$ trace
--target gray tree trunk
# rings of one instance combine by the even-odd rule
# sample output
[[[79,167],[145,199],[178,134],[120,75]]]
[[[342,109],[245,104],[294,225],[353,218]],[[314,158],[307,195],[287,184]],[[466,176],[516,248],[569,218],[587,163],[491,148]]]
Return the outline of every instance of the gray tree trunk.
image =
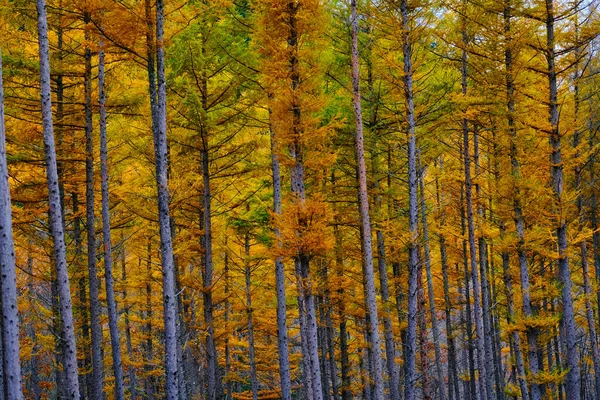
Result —
[[[99,98],[100,130],[101,185],[102,207],[102,219],[103,233],[104,255],[105,279],[109,325],[109,329],[111,338],[111,350],[113,362],[113,370],[115,382],[114,397],[118,400],[124,400],[124,382],[121,357],[120,342],[120,336],[118,326],[118,318],[114,287],[112,245],[111,237],[110,222],[109,183],[108,163],[107,126],[105,80],[105,69],[103,44],[101,40],[99,45],[100,49],[99,53],[98,76]]]
[[[131,332],[130,313],[130,306],[127,301],[128,296],[127,289],[127,285],[125,284],[123,292],[123,301],[125,329],[125,338],[128,357],[130,362],[133,361],[133,348]],[[124,244],[124,236],[122,231],[120,240],[122,247],[120,254],[121,274],[121,282],[126,283],[127,281],[126,251]],[[136,389],[137,381],[135,373],[135,369],[131,364],[128,369],[129,380],[128,385],[129,385],[130,399],[135,400],[137,399],[137,391]]]
[[[478,380],[479,384],[479,395],[481,399],[491,400],[492,396],[492,389],[487,370],[487,359],[485,349],[485,335],[483,323],[483,310],[481,304],[481,288],[477,260],[477,255],[473,209],[471,171],[471,158],[469,148],[469,121],[465,118],[462,123],[464,172],[465,180],[465,210],[467,227],[469,251],[470,257],[469,257],[473,290],[474,310],[473,310],[476,332],[476,340],[477,357],[479,372]],[[467,52],[463,48],[462,55],[461,75],[462,77],[462,93],[466,96],[467,90]],[[467,35],[465,29],[462,32],[462,40],[465,47],[468,43]]]
[[[0,267],[1,281],[2,323],[4,387],[6,391],[4,398],[10,400],[19,400],[23,399],[20,356],[19,335],[19,322],[17,298],[16,265],[12,226],[12,214],[8,168],[6,154],[6,138],[4,118],[4,97],[2,77],[2,55],[0,51]]]
[[[310,377],[312,384],[313,400],[322,400],[322,388],[318,349],[318,340],[315,304],[310,271],[310,256],[302,251],[294,259],[299,282],[299,288],[304,308],[303,316],[305,323],[306,351],[303,355],[308,360]],[[290,146],[290,155],[293,161],[290,170],[292,191],[296,201],[303,205],[306,201],[305,179],[304,172],[304,151],[303,146],[298,139],[301,127],[301,110],[299,106],[295,106],[292,111],[293,115],[292,125],[294,141]],[[297,29],[297,20],[296,15],[300,4],[289,3],[289,26],[288,45],[290,52],[288,61],[291,73],[291,88],[293,96],[297,96],[296,92],[300,85],[301,79],[299,69],[299,41]],[[306,226],[306,221],[300,223]],[[300,229],[305,228],[303,225]]]
[[[285,270],[282,257],[278,257],[275,261],[275,270],[277,301],[278,350],[279,369],[282,400],[291,400],[291,384],[289,354],[287,323],[286,318],[287,312],[286,299]],[[273,189],[273,212],[278,215],[281,214],[281,176],[279,159],[277,155],[274,130],[271,126],[271,158]],[[281,234],[278,228],[275,226],[275,235],[279,246],[281,246]]]
[[[418,216],[417,195],[418,187],[416,157],[416,126],[414,104],[412,55],[412,46],[410,37],[409,12],[407,0],[401,0],[400,5],[402,24],[402,43],[403,49],[404,73],[405,119],[407,123],[408,145],[408,177],[409,211],[409,230],[410,236],[408,262],[408,324],[405,345],[405,400],[415,400],[417,379],[416,365],[417,329],[418,265]]]
[[[580,244],[581,263],[584,285],[586,318],[588,326],[593,365],[594,365],[594,386],[597,399],[600,399],[600,353],[596,331],[593,307],[590,300],[592,293],[592,288],[589,271],[587,241],[584,236]],[[575,153],[575,158],[580,159],[581,153],[579,147],[581,143],[581,132],[579,127],[580,97],[580,81],[582,73],[580,69],[579,60],[581,57],[581,49],[578,43],[575,52],[576,61],[574,77],[574,120],[573,146]],[[584,201],[582,191],[582,173],[585,163],[580,162],[575,167],[575,191],[578,193],[576,201],[579,217],[579,224],[578,228],[579,232],[583,232],[585,222],[586,218],[584,208]],[[579,41],[579,26],[577,20],[575,26],[576,36],[576,40]]]
[[[515,194],[513,202],[514,218],[518,241],[517,248],[523,304],[524,317],[531,318],[533,314],[531,303],[530,284],[524,233],[524,221],[520,197],[520,167],[517,155],[517,148],[516,144],[517,136],[515,117],[515,90],[513,70],[513,60],[511,22],[511,0],[504,0],[504,32],[506,44],[505,51],[506,84],[507,100],[507,121],[508,129],[511,140],[510,155]],[[529,354],[529,364],[531,375],[536,376],[539,372],[537,360],[537,334],[536,329],[528,326],[527,335]],[[513,346],[517,360],[517,370],[520,376],[524,371],[520,371],[519,356],[522,360],[519,333],[513,333],[512,338]],[[531,400],[541,400],[541,394],[539,386],[534,380],[531,385]],[[511,297],[508,301],[511,309],[512,305],[512,284],[505,275],[505,285],[511,284],[505,288]],[[508,310],[509,320],[514,318],[514,310]],[[509,261],[503,259],[503,264]],[[519,379],[525,379],[522,375]]]
[[[84,55],[85,63],[84,88],[85,106],[85,139],[86,159],[85,163],[86,179],[86,220],[87,242],[87,260],[89,291],[91,339],[92,369],[91,392],[87,394],[91,400],[103,400],[103,369],[102,344],[101,307],[99,299],[99,289],[100,285],[97,273],[95,221],[95,191],[93,133],[92,98],[92,56],[90,48],[86,46]],[[84,23],[89,23],[91,19],[87,11],[84,15]],[[85,36],[86,41],[90,40],[89,30],[85,29]]]
[[[245,275],[246,307],[247,317],[248,339],[249,350],[248,359],[250,366],[251,389],[252,393],[252,400],[258,400],[258,395],[259,385],[257,377],[255,351],[254,330],[251,289],[251,276],[250,253],[250,242],[249,235],[246,231],[244,240],[245,260],[244,259],[245,269]]]
[[[353,93],[353,104],[355,116],[356,130],[355,142],[358,171],[359,197],[359,208],[363,233],[363,258],[365,274],[366,304],[369,317],[369,344],[373,353],[373,369],[371,377],[374,383],[374,393],[377,400],[383,399],[384,391],[380,337],[373,261],[372,246],[372,230],[369,211],[369,202],[367,188],[367,175],[365,162],[363,128],[362,111],[360,93],[359,55],[358,42],[358,18],[356,0],[351,0],[352,48],[352,71]]]
[[[580,400],[580,380],[579,357],[576,340],[576,333],[575,314],[571,290],[572,286],[569,259],[567,253],[568,242],[567,235],[567,223],[561,211],[563,202],[563,165],[561,151],[561,138],[559,128],[558,89],[557,78],[555,63],[556,59],[554,29],[555,21],[553,0],[546,0],[546,37],[547,41],[545,52],[547,63],[549,118],[551,129],[549,137],[551,148],[551,177],[555,208],[554,212],[559,214],[556,218],[556,235],[558,246],[559,279],[562,285],[562,323],[564,334],[564,341],[566,349],[566,366],[568,370],[565,379],[565,390],[569,400]]]
[[[170,224],[169,195],[167,167],[168,160],[167,137],[166,93],[165,72],[165,54],[163,37],[164,31],[164,0],[156,0],[156,64],[157,70],[155,118],[153,122],[156,178],[158,197],[158,212],[160,231],[161,253],[163,284],[165,359],[166,375],[166,399],[171,400],[179,400],[179,389],[178,382],[179,378],[177,351],[177,300],[175,290],[175,272]],[[153,77],[149,76],[150,81],[154,82]]]
[[[54,257],[57,275],[57,289],[60,300],[60,312],[62,325],[63,349],[63,368],[66,381],[66,391],[69,399],[77,399],[79,395],[78,369],[76,345],[73,322],[72,303],[66,260],[66,250],[64,233],[62,221],[63,220],[59,189],[56,154],[52,118],[51,89],[49,57],[48,29],[46,11],[46,0],[36,0],[40,69],[41,97],[44,138],[44,146],[48,186],[50,211],[49,212],[51,232],[54,244]]]
[[[434,349],[436,369],[438,381],[439,397],[442,400],[446,400],[446,386],[444,376],[444,371],[441,359],[441,352],[440,337],[435,306],[435,298],[433,286],[433,279],[431,269],[431,261],[428,226],[425,199],[425,192],[423,178],[424,171],[420,159],[420,148],[418,154],[419,183],[420,189],[420,200],[423,242],[424,257],[427,281],[428,299],[428,304],[432,327],[432,331],[434,343]]]

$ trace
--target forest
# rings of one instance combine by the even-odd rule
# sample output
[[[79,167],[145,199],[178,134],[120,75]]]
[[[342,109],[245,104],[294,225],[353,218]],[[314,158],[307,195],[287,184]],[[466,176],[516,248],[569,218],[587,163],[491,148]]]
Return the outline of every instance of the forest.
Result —
[[[0,0],[0,399],[337,400],[600,400],[600,177],[600,20],[600,2],[593,0]]]

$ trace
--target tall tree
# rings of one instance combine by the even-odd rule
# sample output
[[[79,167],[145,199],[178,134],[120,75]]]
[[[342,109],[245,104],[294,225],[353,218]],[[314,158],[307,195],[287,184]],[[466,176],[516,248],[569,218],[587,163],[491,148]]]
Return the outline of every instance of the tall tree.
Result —
[[[371,376],[374,382],[374,393],[376,399],[383,399],[384,389],[378,315],[373,261],[372,240],[372,229],[369,211],[369,199],[367,189],[367,175],[365,159],[360,83],[359,58],[358,35],[358,16],[356,0],[351,0],[352,49],[352,71],[353,105],[356,125],[355,138],[359,191],[359,210],[361,218],[361,224],[363,239],[363,257],[365,274],[366,302],[369,319],[369,342],[373,355],[373,369]]]
[[[73,321],[72,304],[66,258],[66,249],[63,225],[63,218],[60,197],[55,143],[53,130],[49,54],[48,27],[45,0],[36,0],[40,71],[41,97],[43,129],[44,133],[44,145],[49,201],[50,228],[54,246],[54,261],[56,268],[56,279],[57,289],[60,301],[60,312],[62,327],[62,338],[64,342],[62,360],[66,383],[65,385],[68,398],[75,399],[79,396],[79,388],[77,354]]]
[[[11,203],[9,177],[6,153],[6,137],[4,117],[4,96],[2,70],[2,55],[0,51],[0,267],[1,281],[0,286],[2,293],[2,355],[5,398],[11,400],[18,400],[23,399],[19,338],[19,320],[17,298],[16,263],[13,236]]]

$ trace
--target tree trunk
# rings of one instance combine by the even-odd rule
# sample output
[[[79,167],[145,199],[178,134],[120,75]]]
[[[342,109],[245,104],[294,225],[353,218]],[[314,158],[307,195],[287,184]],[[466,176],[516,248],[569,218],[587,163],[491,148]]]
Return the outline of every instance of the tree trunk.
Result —
[[[18,400],[23,399],[21,371],[19,337],[19,322],[17,298],[16,265],[12,225],[12,212],[8,168],[6,154],[6,138],[4,118],[4,95],[2,77],[2,55],[0,51],[0,239],[0,267],[1,281],[2,323],[4,388],[6,392],[4,398],[10,400]]]
[[[549,94],[548,102],[549,106],[549,120],[551,128],[549,140],[552,149],[551,156],[551,177],[556,217],[556,235],[558,246],[559,279],[562,285],[562,297],[563,309],[561,319],[563,324],[566,350],[566,365],[568,369],[565,379],[565,390],[569,400],[580,400],[580,384],[579,357],[577,346],[575,315],[571,290],[572,286],[568,255],[567,223],[562,213],[563,203],[563,167],[561,151],[561,138],[559,128],[558,89],[557,76],[555,67],[554,6],[554,0],[546,0],[546,29],[547,39],[546,48],[547,70]]]
[[[464,172],[465,184],[465,211],[466,215],[471,274],[473,290],[474,310],[474,316],[476,332],[476,341],[477,357],[479,373],[478,379],[480,392],[479,397],[486,400],[491,400],[492,396],[491,382],[487,370],[487,359],[485,349],[485,336],[483,320],[484,318],[481,303],[481,288],[478,268],[473,209],[471,171],[471,158],[469,148],[469,121],[465,117],[462,121],[463,151]],[[467,52],[463,48],[462,55],[462,64],[461,68],[462,84],[462,93],[465,97],[467,93]],[[462,35],[463,45],[467,46],[467,32],[463,30]]]
[[[153,125],[156,179],[158,199],[158,216],[160,229],[161,257],[163,277],[164,330],[166,381],[166,399],[171,400],[179,400],[179,379],[177,351],[177,300],[175,290],[175,273],[170,222],[168,177],[167,172],[168,153],[167,142],[166,88],[165,79],[165,54],[163,38],[164,28],[164,0],[156,0],[156,81],[154,75],[153,59],[148,59],[148,77],[150,85],[151,102],[155,98]],[[151,20],[147,22],[151,24]]]
[[[358,44],[358,18],[356,0],[351,0],[352,48],[352,66],[353,100],[356,128],[355,142],[358,171],[359,197],[359,208],[363,233],[363,258],[365,274],[366,304],[369,317],[369,344],[373,353],[373,374],[371,378],[374,383],[374,393],[377,400],[383,399],[384,392],[383,383],[383,375],[381,361],[381,352],[377,304],[372,249],[372,234],[369,210],[369,202],[367,188],[367,173],[365,163],[363,129],[362,111],[360,93],[359,53]]]
[[[405,400],[415,400],[416,396],[415,388],[417,383],[416,362],[417,333],[418,261],[417,245],[418,239],[418,218],[417,195],[418,187],[416,157],[416,126],[414,104],[413,81],[412,50],[411,40],[409,36],[410,29],[409,22],[409,12],[407,0],[401,0],[400,5],[402,24],[402,42],[403,50],[404,72],[405,119],[407,123],[408,147],[408,177],[409,211],[409,230],[410,236],[408,262],[408,324],[405,345]]]
[[[118,326],[118,317],[114,289],[112,246],[110,226],[110,216],[108,160],[106,108],[104,52],[102,41],[100,44],[98,74],[99,98],[100,129],[101,184],[102,214],[105,279],[109,325],[109,329],[111,338],[111,348],[113,363],[113,370],[115,382],[114,397],[118,400],[124,400],[124,383],[121,356],[120,343],[120,336]]]
[[[245,260],[244,259],[245,269],[245,278],[246,304],[247,320],[248,336],[249,354],[250,374],[251,382],[252,400],[258,400],[258,395],[259,385],[257,377],[255,353],[254,332],[253,317],[252,313],[251,284],[250,248],[249,235],[246,231],[244,240]]]
[[[84,89],[85,105],[85,119],[86,159],[85,163],[86,177],[86,220],[87,242],[87,260],[89,291],[91,339],[92,367],[92,380],[91,393],[87,393],[91,400],[102,400],[103,395],[102,327],[100,322],[101,314],[101,307],[99,299],[99,281],[97,273],[96,256],[95,211],[94,163],[92,107],[92,67],[91,63],[92,57],[90,47],[86,46],[84,55],[85,61]],[[86,12],[84,16],[84,23],[88,24],[91,16]],[[85,33],[86,42],[90,40],[89,32],[86,28]]]
[[[278,256],[275,262],[275,270],[277,301],[278,350],[279,369],[282,400],[291,400],[291,387],[290,368],[287,325],[286,286],[285,268],[282,257]],[[271,125],[271,158],[273,189],[273,210],[275,214],[281,215],[281,178],[279,158],[277,154],[274,129]],[[278,227],[274,228],[278,246],[281,246],[281,234]]]
[[[304,352],[303,357],[308,357],[311,377],[314,400],[322,400],[322,387],[319,361],[316,313],[310,270],[310,256],[304,252],[300,252],[294,259],[298,277],[300,294],[303,298],[306,342],[308,354]],[[294,200],[303,207],[306,202],[304,163],[304,146],[300,143],[301,117],[301,110],[297,98],[292,109],[293,116],[292,127],[294,140],[289,149],[292,161],[290,166],[291,184]],[[292,96],[297,97],[296,93],[301,83],[298,54],[299,50],[299,42],[297,28],[297,13],[299,4],[289,3],[289,25],[288,46],[290,51],[288,61],[291,73],[291,84]],[[300,221],[299,229],[305,229],[308,221]]]
[[[149,238],[147,248],[147,272],[145,288],[145,298],[146,302],[145,307],[145,324],[144,331],[146,338],[144,345],[145,355],[145,362],[144,369],[146,373],[145,386],[145,393],[148,400],[153,400],[155,397],[155,378],[149,373],[152,371],[154,363],[154,358],[152,322],[153,315],[152,296],[152,262],[151,241]]]
[[[436,366],[439,392],[439,399],[446,400],[446,395],[443,365],[441,359],[441,354],[440,337],[435,306],[435,298],[433,286],[433,279],[431,269],[431,259],[429,243],[429,235],[426,209],[424,184],[423,180],[424,170],[421,164],[420,155],[420,148],[418,154],[419,183],[420,189],[420,200],[423,240],[424,259],[427,279],[428,301],[429,311],[431,320],[434,345],[435,362]]]
[[[62,326],[62,337],[64,341],[63,368],[66,381],[67,397],[75,400],[79,395],[78,367],[77,358],[69,280],[66,261],[66,247],[62,219],[63,221],[60,198],[55,146],[52,118],[48,32],[45,0],[36,0],[37,15],[40,67],[41,98],[44,134],[44,145],[50,209],[49,214],[51,232],[54,244],[54,257],[57,275],[57,289],[60,300],[60,310]]]
[[[127,292],[126,256],[123,233],[121,231],[121,240],[122,248],[120,253],[121,271],[121,279],[124,286],[123,295],[123,301],[125,329],[125,335],[127,352],[129,363],[128,373],[129,377],[129,383],[130,400],[137,400],[137,392],[136,388],[137,382],[134,365],[132,365],[133,357],[133,349],[131,333],[130,310],[130,306],[127,302],[128,293]]]

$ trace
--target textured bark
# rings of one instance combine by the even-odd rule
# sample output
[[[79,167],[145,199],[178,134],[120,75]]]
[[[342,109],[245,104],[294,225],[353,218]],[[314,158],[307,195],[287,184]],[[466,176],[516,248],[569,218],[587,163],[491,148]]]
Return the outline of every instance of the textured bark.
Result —
[[[367,174],[365,162],[362,112],[360,90],[359,55],[358,42],[358,18],[356,0],[351,0],[352,48],[352,67],[353,101],[356,129],[355,141],[358,170],[359,198],[359,208],[363,233],[363,258],[365,274],[366,304],[369,317],[369,344],[373,353],[373,369],[371,378],[374,383],[375,399],[383,399],[384,390],[383,385],[383,377],[378,315],[372,249],[372,230],[369,211],[369,202],[367,188]]]
[[[460,397],[460,393],[458,373],[458,365],[456,349],[455,336],[452,325],[452,305],[450,295],[450,289],[448,269],[448,262],[446,240],[440,229],[438,236],[443,283],[446,338],[448,350],[448,399],[453,400]],[[438,210],[440,210],[439,223],[442,228],[446,223],[443,211],[443,205],[444,201],[442,193],[442,188],[437,177],[435,178],[436,195],[436,202]],[[439,169],[443,170],[443,158],[439,158]]]
[[[66,249],[60,196],[52,118],[49,54],[48,31],[45,0],[36,0],[40,67],[41,98],[44,138],[44,145],[50,209],[49,213],[51,233],[54,245],[54,258],[56,266],[57,280],[57,291],[60,298],[60,310],[62,327],[63,349],[63,368],[66,381],[65,385],[67,398],[76,399],[79,395],[78,367],[77,358],[69,280],[66,262]]]
[[[151,400],[155,398],[156,385],[155,384],[155,378],[148,373],[153,369],[154,359],[153,336],[153,330],[152,320],[153,316],[152,295],[152,253],[151,242],[149,239],[147,247],[147,258],[146,263],[147,271],[145,289],[145,299],[146,301],[144,313],[145,322],[144,331],[146,339],[144,345],[145,361],[144,368],[144,372],[146,372],[145,387],[144,391],[147,399]]]
[[[278,337],[278,354],[281,391],[282,400],[291,400],[291,384],[289,354],[287,323],[286,318],[287,312],[286,299],[285,270],[282,257],[278,257],[275,261],[275,271],[277,298],[277,315]],[[271,127],[271,160],[273,187],[273,212],[278,215],[281,214],[281,177],[279,160],[276,149],[275,134],[273,127]],[[279,246],[281,246],[281,234],[278,228],[275,226],[275,235]]]
[[[504,7],[504,31],[507,43],[505,50],[506,84],[507,100],[507,122],[511,143],[510,153],[512,173],[514,181],[514,196],[513,203],[514,221],[518,239],[517,250],[519,265],[522,299],[523,297],[523,313],[526,318],[533,318],[533,310],[531,302],[529,269],[526,252],[524,230],[524,220],[520,196],[520,167],[517,155],[517,133],[515,119],[515,90],[513,70],[513,62],[511,28],[511,0],[505,0]],[[537,357],[537,330],[533,327],[527,327],[527,334],[529,357],[529,367],[531,375],[535,377],[539,372]],[[531,384],[530,389],[531,400],[541,400],[540,386],[534,380]],[[517,343],[512,340],[516,355],[519,356],[520,350]],[[517,369],[519,368],[517,359]]]
[[[130,363],[133,361],[133,350],[130,317],[130,306],[127,302],[128,294],[126,285],[124,285],[123,296],[123,300],[125,331],[125,339],[128,359]],[[137,391],[136,389],[137,381],[135,373],[135,368],[131,365],[129,365],[128,371],[129,379],[128,383],[130,399],[135,400],[137,399]],[[123,233],[121,231],[121,236],[120,240],[123,246],[120,253],[121,275],[121,280],[123,283],[127,282],[126,261],[126,256]]]
[[[433,278],[431,270],[431,261],[428,226],[425,198],[425,192],[423,178],[424,171],[420,161],[420,148],[418,152],[419,182],[420,190],[420,201],[423,241],[423,248],[427,282],[428,300],[428,304],[432,327],[432,331],[434,343],[434,349],[436,369],[439,389],[438,393],[440,400],[446,400],[447,397],[445,387],[444,371],[441,359],[441,350],[439,329],[438,324],[435,305],[435,298],[433,286]]]
[[[477,357],[479,373],[478,377],[479,387],[479,395],[481,399],[491,400],[492,396],[492,389],[487,370],[487,363],[485,347],[485,339],[483,310],[481,304],[481,287],[477,262],[477,255],[474,220],[473,209],[473,200],[471,174],[471,157],[469,149],[469,122],[465,117],[462,122],[464,176],[465,180],[465,210],[467,226],[469,254],[470,268],[473,290],[474,310],[473,310],[476,332],[476,341]],[[461,75],[462,77],[462,91],[463,95],[467,95],[467,80],[468,76],[467,67],[467,52],[463,48],[462,55]],[[466,31],[463,28],[462,35],[463,44],[465,47],[468,43]]]
[[[86,187],[86,221],[87,243],[87,260],[89,291],[92,367],[92,378],[91,392],[87,394],[91,400],[101,400],[103,396],[103,371],[102,348],[102,327],[100,322],[101,314],[101,307],[99,299],[99,280],[97,274],[95,219],[94,159],[92,113],[92,67],[91,62],[92,56],[90,48],[86,46],[84,53],[85,65],[84,86],[85,108],[85,139],[86,159],[85,163]],[[91,19],[87,11],[84,15],[84,23],[89,23]],[[85,35],[86,41],[90,41],[89,30],[85,29]]]
[[[210,174],[208,147],[205,134],[204,133],[201,154],[201,169],[203,178],[202,209],[201,221],[203,234],[201,240],[201,244],[204,251],[203,258],[203,285],[204,321],[207,331],[205,341],[207,356],[208,399],[215,400],[218,396],[218,363],[216,347],[214,338],[213,311],[214,308],[212,295],[213,273],[212,228]]]
[[[116,400],[124,400],[124,382],[121,357],[120,342],[120,336],[118,326],[118,318],[114,287],[112,245],[111,237],[110,222],[109,185],[108,160],[106,109],[105,73],[103,44],[100,42],[98,73],[99,101],[100,129],[101,184],[102,215],[105,279],[110,336],[111,338],[111,351],[113,363],[113,371],[115,383],[114,396]]]
[[[4,385],[5,392],[4,399],[13,400],[19,400],[23,398],[20,356],[19,335],[19,322],[17,298],[16,265],[12,224],[12,212],[8,168],[6,154],[6,138],[4,118],[4,95],[2,78],[2,55],[0,51],[0,261],[2,317],[2,345]]]
[[[78,288],[77,298],[78,298],[77,310],[81,320],[80,324],[82,339],[80,343],[81,349],[84,355],[80,365],[84,371],[90,371],[91,359],[89,345],[90,341],[89,322],[89,315],[87,303],[87,287],[85,273],[82,273],[77,282]],[[73,214],[75,215],[73,223],[73,239],[75,243],[75,251],[74,264],[79,270],[84,271],[81,265],[83,257],[82,222],[79,213],[79,200],[77,192],[75,191],[71,194],[72,198]],[[79,375],[80,389],[80,394],[83,399],[87,398],[87,393],[91,391],[92,382],[90,373],[86,372]]]
[[[154,97],[152,92],[156,93],[153,117],[153,132],[157,191],[158,197],[158,215],[160,231],[161,253],[163,284],[165,362],[166,373],[166,400],[179,400],[179,377],[177,352],[177,300],[175,290],[175,273],[170,222],[169,195],[167,165],[168,161],[166,99],[165,66],[165,55],[163,39],[164,27],[164,0],[156,0],[156,82],[150,70],[150,60],[148,60],[151,101]]]
[[[562,285],[562,322],[566,351],[565,363],[568,370],[565,379],[565,390],[569,400],[580,400],[580,381],[579,358],[577,347],[575,315],[571,290],[572,288],[571,275],[567,250],[568,243],[567,234],[567,223],[561,210],[563,203],[563,167],[561,151],[561,137],[559,129],[558,87],[555,63],[556,60],[554,30],[555,21],[553,0],[546,0],[546,51],[548,86],[548,96],[550,131],[549,139],[552,150],[551,155],[551,179],[554,198],[556,218],[556,234],[558,250],[559,279]]]
[[[587,245],[587,240],[585,237],[581,240],[580,247],[581,262],[584,285],[586,318],[588,326],[592,359],[594,368],[594,386],[596,398],[600,400],[600,353],[596,331],[594,313],[590,298],[592,295],[592,286],[590,278]],[[581,57],[581,49],[578,44],[575,50],[576,63],[574,77],[574,123],[575,127],[573,135],[573,145],[576,159],[581,158],[581,152],[579,148],[582,134],[579,127],[580,95],[580,84],[581,74],[580,66],[578,61]],[[575,190],[578,194],[576,201],[579,218],[579,224],[578,228],[579,232],[583,232],[586,218],[584,207],[584,200],[582,192],[582,173],[585,163],[581,162],[575,166]],[[580,40],[579,35],[579,26],[577,20],[575,28],[578,42]]]
[[[417,323],[417,307],[418,255],[417,251],[418,231],[418,219],[417,194],[418,188],[416,154],[416,126],[414,104],[413,81],[412,50],[409,21],[409,12],[407,0],[401,0],[400,5],[402,24],[402,39],[404,67],[404,76],[405,118],[407,125],[408,147],[408,186],[409,208],[409,232],[410,236],[408,262],[408,324],[405,343],[405,400],[416,400],[416,385],[418,377],[416,371]]]
[[[32,352],[32,356],[30,362],[30,370],[31,376],[28,389],[33,395],[33,400],[41,400],[42,389],[39,384],[40,377],[39,376],[39,360],[38,353],[41,347],[37,339],[34,324],[27,324],[27,335],[33,345]],[[33,263],[33,258],[31,246],[33,240],[29,239],[27,263],[27,274],[28,272],[27,287],[28,295],[33,297],[35,293],[34,288]]]
[[[340,348],[341,400],[349,400],[352,396],[350,388],[350,374],[349,351],[347,327],[347,318],[345,306],[344,290],[343,285],[340,285],[337,291],[338,301],[339,334]],[[335,268],[338,279],[342,278],[344,274],[344,266],[342,248],[343,245],[341,235],[339,231],[339,221],[337,215],[334,227],[334,233],[335,243],[334,247],[335,259]],[[335,175],[332,174],[333,191],[335,191]]]
[[[303,356],[308,358],[312,385],[313,400],[322,400],[322,387],[318,349],[317,326],[315,304],[310,271],[310,255],[300,251],[294,258],[296,271],[299,283],[299,289],[304,308],[306,347],[308,353],[304,352]],[[300,141],[301,129],[301,112],[299,99],[295,99],[292,103],[293,120],[292,125],[293,142],[289,149],[292,161],[290,169],[292,191],[296,201],[302,205],[306,203],[306,195],[304,165],[304,149]],[[297,14],[300,4],[290,2],[288,6],[289,18],[289,26],[288,41],[289,55],[288,62],[290,70],[290,75],[292,96],[297,97],[296,93],[301,83],[298,54],[299,50],[299,41],[297,27]],[[300,221],[300,229],[305,228],[308,221]]]
[[[247,232],[244,239],[245,261],[244,260],[245,268],[245,280],[246,308],[247,318],[248,340],[249,350],[248,355],[248,359],[250,366],[250,375],[252,396],[252,400],[257,400],[259,387],[257,376],[256,366],[253,319],[252,307],[251,284],[250,248],[249,234]]]

